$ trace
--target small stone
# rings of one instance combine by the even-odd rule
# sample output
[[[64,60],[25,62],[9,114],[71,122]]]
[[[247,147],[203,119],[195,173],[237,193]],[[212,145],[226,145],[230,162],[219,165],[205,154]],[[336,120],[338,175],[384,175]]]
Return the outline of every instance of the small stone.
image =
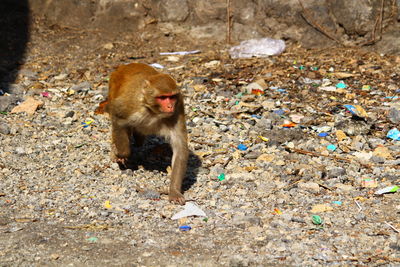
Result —
[[[89,82],[85,81],[85,82],[80,83],[71,87],[70,90],[70,91],[74,91],[79,93],[80,92],[86,92],[90,90],[91,88],[91,84]]]
[[[328,178],[334,178],[345,175],[346,174],[346,170],[344,168],[338,167],[331,167],[327,168],[327,174]]]
[[[400,110],[395,108],[391,108],[389,112],[388,117],[391,122],[396,124],[400,122]]]
[[[10,134],[10,128],[7,124],[3,123],[1,123],[0,126],[0,133],[6,135]]]
[[[107,43],[103,45],[103,48],[109,50],[113,49],[114,47],[113,43]]]
[[[334,187],[341,191],[348,192],[353,190],[354,189],[353,186],[340,183],[337,184],[336,183]]]
[[[307,191],[315,192],[319,192],[320,191],[320,187],[317,183],[313,182],[307,182],[303,183],[301,182],[297,184],[298,188],[303,189]]]
[[[20,147],[17,147],[15,150],[15,152],[19,155],[24,155],[25,153],[25,152],[24,148]]]

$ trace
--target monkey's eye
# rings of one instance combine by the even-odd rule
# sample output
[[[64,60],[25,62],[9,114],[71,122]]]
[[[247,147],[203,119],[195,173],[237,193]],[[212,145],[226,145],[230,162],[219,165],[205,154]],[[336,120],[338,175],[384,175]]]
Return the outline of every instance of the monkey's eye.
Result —
[[[178,95],[160,95],[162,96],[157,96],[157,99],[161,100],[172,99],[177,99]]]

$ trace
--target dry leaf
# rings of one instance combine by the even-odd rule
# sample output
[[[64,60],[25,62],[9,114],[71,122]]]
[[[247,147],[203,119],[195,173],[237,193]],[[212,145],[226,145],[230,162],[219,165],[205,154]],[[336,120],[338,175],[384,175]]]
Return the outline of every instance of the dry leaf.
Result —
[[[339,142],[347,138],[347,135],[343,132],[345,131],[339,130],[337,130],[336,133],[336,137],[338,141]]]
[[[385,159],[393,159],[393,156],[391,155],[390,150],[386,147],[382,146],[378,146],[373,152],[373,155],[376,156],[381,157]]]
[[[334,209],[328,205],[324,204],[316,204],[318,205],[314,205],[311,210],[312,213],[318,213],[322,212],[331,211]]]
[[[26,100],[19,105],[15,107],[11,110],[11,113],[18,113],[25,112],[29,115],[33,115],[38,107],[42,106],[43,104],[43,102],[36,100],[32,97],[28,97]]]

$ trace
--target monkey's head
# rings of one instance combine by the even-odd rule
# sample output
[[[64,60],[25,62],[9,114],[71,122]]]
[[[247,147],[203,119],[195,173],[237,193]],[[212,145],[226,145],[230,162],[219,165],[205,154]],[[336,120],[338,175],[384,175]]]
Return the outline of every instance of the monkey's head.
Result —
[[[164,116],[171,116],[175,113],[177,105],[179,104],[181,97],[180,91],[172,77],[166,74],[159,74],[148,77],[145,83],[144,90],[143,94],[146,107],[150,109],[153,113],[157,114],[161,114]]]

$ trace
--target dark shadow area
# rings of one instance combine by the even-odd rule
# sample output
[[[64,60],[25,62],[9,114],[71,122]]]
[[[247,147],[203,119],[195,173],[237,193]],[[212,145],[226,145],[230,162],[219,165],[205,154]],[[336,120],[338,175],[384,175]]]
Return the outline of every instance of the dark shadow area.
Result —
[[[133,145],[131,146],[132,155],[128,162],[126,167],[119,166],[123,169],[137,170],[139,166],[143,166],[145,170],[153,171],[157,171],[167,173],[167,167],[171,165],[172,157],[173,153],[171,148],[169,144],[162,141],[160,143],[160,139],[156,137],[148,137],[145,143],[142,147],[138,147]],[[194,152],[189,151],[189,157],[187,169],[185,178],[183,182],[183,191],[187,190],[196,183],[197,179],[198,170],[201,165],[201,161],[199,157],[193,153]]]
[[[10,92],[10,86],[15,80],[17,76],[19,68],[24,62],[25,52],[27,44],[29,40],[29,28],[30,22],[29,5],[28,0],[0,0],[0,65],[0,96],[7,92]]]

